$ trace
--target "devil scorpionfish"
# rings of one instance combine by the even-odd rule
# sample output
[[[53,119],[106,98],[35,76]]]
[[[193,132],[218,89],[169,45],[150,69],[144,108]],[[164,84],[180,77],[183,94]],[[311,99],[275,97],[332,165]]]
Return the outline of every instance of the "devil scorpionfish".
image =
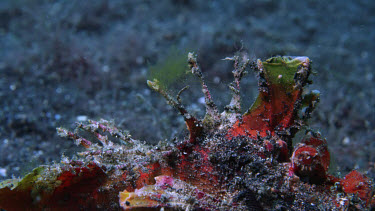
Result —
[[[188,64],[192,74],[200,80],[205,100],[206,112],[204,118],[200,119],[191,115],[181,102],[180,96],[186,88],[182,89],[176,97],[172,97],[156,79],[146,82],[151,89],[161,94],[169,104],[181,114],[185,121],[189,134],[184,140],[165,141],[153,146],[145,144],[132,138],[128,132],[118,129],[113,123],[103,120],[78,123],[74,132],[61,128],[56,129],[60,135],[73,140],[86,149],[73,158],[63,157],[60,163],[36,168],[22,179],[5,180],[0,185],[0,208],[7,210],[200,210],[359,210],[375,208],[375,202],[372,180],[355,170],[340,179],[328,173],[330,158],[327,141],[317,132],[308,127],[307,121],[319,101],[319,91],[313,90],[309,92],[303,89],[310,83],[311,63],[308,57],[273,57],[264,61],[250,61],[246,56],[240,55],[224,59],[234,63],[234,81],[229,86],[233,96],[230,103],[220,112],[213,100],[196,57],[193,53],[188,53]],[[259,94],[252,106],[245,113],[241,113],[240,82],[249,67],[257,72]],[[292,140],[299,131],[305,134],[297,145],[293,146]]]

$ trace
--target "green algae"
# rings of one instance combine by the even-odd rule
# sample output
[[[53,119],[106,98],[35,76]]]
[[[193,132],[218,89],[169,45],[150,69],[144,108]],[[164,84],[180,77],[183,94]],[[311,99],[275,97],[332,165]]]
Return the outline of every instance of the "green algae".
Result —
[[[40,177],[42,173],[43,171],[44,173],[45,168],[44,166],[40,166],[40,167],[35,168],[32,172],[26,175],[18,184],[16,188],[23,189],[27,189],[33,186],[37,181]]]
[[[164,89],[169,89],[178,82],[182,81],[188,77],[188,68],[185,53],[179,50],[175,47],[171,47],[165,58],[156,63],[157,64],[149,66],[149,71],[148,80],[152,80],[156,79],[159,83],[160,86]]]
[[[306,62],[307,57],[301,57],[279,56],[270,58],[265,61],[258,60],[259,75],[264,84],[261,84],[261,86],[268,87],[272,85],[277,85],[282,93],[293,92],[296,87],[296,75],[302,66]],[[262,105],[263,100],[258,94],[258,96],[253,104],[250,108],[246,113],[249,113],[257,108]],[[307,99],[306,102],[310,102]]]
[[[298,70],[305,61],[306,57],[294,57],[284,56],[282,57],[273,57],[269,59],[262,63],[265,68],[267,79],[268,82],[274,84],[282,84],[283,86],[288,88],[288,90],[292,89],[295,82],[294,79],[295,79],[295,75]]]

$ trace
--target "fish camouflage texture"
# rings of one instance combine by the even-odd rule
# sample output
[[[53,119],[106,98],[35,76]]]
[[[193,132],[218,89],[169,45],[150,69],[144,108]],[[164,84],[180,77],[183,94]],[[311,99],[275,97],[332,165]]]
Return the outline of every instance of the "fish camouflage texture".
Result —
[[[233,96],[229,105],[220,113],[212,98],[194,54],[188,53],[188,64],[192,74],[200,79],[206,106],[206,114],[203,119],[199,119],[190,114],[182,104],[180,95],[186,88],[182,89],[175,98],[168,94],[156,79],[147,82],[151,89],[161,94],[184,118],[190,135],[186,139],[173,142],[161,142],[155,146],[151,146],[134,139],[125,131],[119,130],[110,122],[104,120],[79,123],[76,130],[72,132],[62,128],[57,129],[60,135],[68,138],[85,147],[85,151],[78,153],[77,157],[71,158],[63,157],[60,163],[36,168],[22,179],[5,180],[0,185],[0,208],[10,211],[17,210],[206,210],[369,210],[375,207],[375,201],[372,180],[355,170],[341,179],[328,173],[330,157],[326,140],[307,126],[307,121],[319,100],[319,92],[315,90],[306,93],[303,88],[310,83],[311,63],[308,57],[275,57],[265,60],[250,61],[246,56],[236,56],[224,59],[234,63],[234,81],[229,86]],[[251,108],[241,115],[240,82],[248,66],[257,72],[259,93]],[[292,139],[298,131],[305,131],[305,136],[296,146],[292,146]]]

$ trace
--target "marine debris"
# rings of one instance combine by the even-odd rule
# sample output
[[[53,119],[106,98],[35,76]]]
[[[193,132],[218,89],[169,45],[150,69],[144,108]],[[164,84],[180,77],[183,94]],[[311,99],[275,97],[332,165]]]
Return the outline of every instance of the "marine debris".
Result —
[[[308,57],[273,57],[264,61],[258,60],[253,62],[243,55],[225,58],[234,63],[234,80],[229,87],[232,92],[232,99],[221,113],[216,105],[205,81],[204,75],[193,52],[188,54],[188,64],[192,74],[200,79],[205,100],[206,114],[202,120],[190,114],[181,101],[181,95],[186,88],[182,89],[174,99],[157,80],[147,81],[150,88],[159,93],[183,116],[190,136],[175,142],[161,142],[155,146],[150,146],[132,138],[128,132],[119,129],[110,122],[104,120],[79,123],[76,130],[72,132],[58,127],[58,133],[84,147],[85,151],[79,153],[77,158],[63,157],[60,163],[49,166],[41,166],[20,180],[7,180],[2,182],[0,188],[0,208],[8,210],[64,210],[68,209],[103,210],[240,210],[359,210],[375,208],[373,181],[355,170],[342,178],[338,178],[328,173],[330,154],[327,141],[307,126],[307,121],[319,101],[319,91],[304,92],[304,87],[311,82],[308,78],[311,73],[311,63]],[[257,72],[258,78],[259,95],[251,107],[242,115],[241,110],[240,82],[249,67]],[[306,135],[298,145],[292,146],[292,140],[297,132],[302,130],[306,131]]]

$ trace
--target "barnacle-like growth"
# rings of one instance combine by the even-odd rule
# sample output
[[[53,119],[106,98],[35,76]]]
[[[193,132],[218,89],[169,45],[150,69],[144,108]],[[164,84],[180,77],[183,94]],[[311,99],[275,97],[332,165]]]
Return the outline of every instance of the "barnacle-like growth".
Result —
[[[275,57],[262,61],[251,62],[245,55],[225,58],[234,63],[234,81],[229,86],[233,96],[231,102],[221,112],[214,102],[206,83],[204,75],[193,53],[188,53],[188,63],[191,73],[201,81],[206,107],[206,114],[203,119],[192,116],[180,101],[181,93],[188,88],[183,88],[175,98],[170,95],[157,79],[146,81],[150,88],[159,93],[183,116],[190,134],[187,138],[174,143],[162,142],[155,146],[150,146],[132,138],[126,131],[119,130],[111,123],[104,120],[78,124],[74,133],[62,128],[57,129],[60,135],[74,141],[86,149],[75,158],[71,159],[63,157],[61,163],[38,168],[21,180],[8,180],[0,183],[0,208],[8,210],[40,210],[44,209],[61,210],[73,209],[104,210],[158,210],[165,208],[172,210],[329,210],[368,209],[375,206],[372,181],[357,171],[353,171],[343,178],[336,178],[328,173],[330,157],[327,141],[317,133],[306,127],[308,132],[301,142],[293,149],[291,140],[297,131],[306,126],[307,121],[319,100],[319,91],[305,93],[303,89],[310,82],[308,78],[311,72],[310,60],[306,57]],[[258,74],[259,95],[249,110],[241,115],[240,82],[250,65]]]

